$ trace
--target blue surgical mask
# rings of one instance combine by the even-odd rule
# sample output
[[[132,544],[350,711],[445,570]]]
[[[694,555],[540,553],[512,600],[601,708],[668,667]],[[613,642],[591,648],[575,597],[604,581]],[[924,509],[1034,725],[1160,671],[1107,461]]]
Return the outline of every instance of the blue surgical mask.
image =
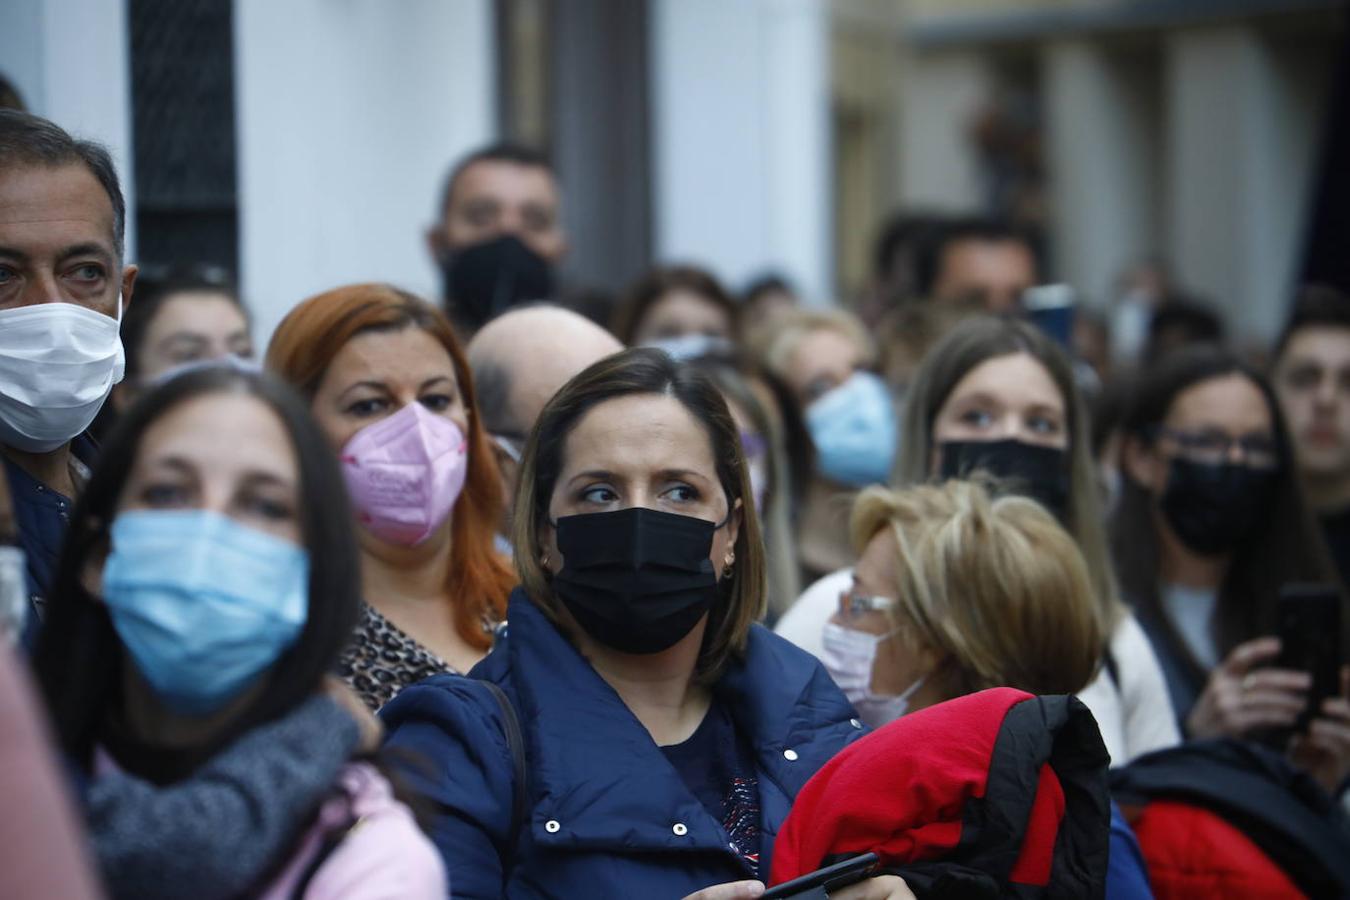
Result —
[[[237,523],[229,517],[203,510],[145,511],[120,513],[111,526],[112,549],[103,571],[103,597],[120,638],[141,675],[171,711],[183,715],[207,715],[221,708],[270,667],[298,639],[307,618],[309,561],[306,552],[295,544]]]
[[[898,425],[893,404],[886,384],[875,374],[859,371],[811,404],[806,411],[807,424],[817,453],[817,468],[823,476],[843,484],[857,487],[887,482],[896,450]]]

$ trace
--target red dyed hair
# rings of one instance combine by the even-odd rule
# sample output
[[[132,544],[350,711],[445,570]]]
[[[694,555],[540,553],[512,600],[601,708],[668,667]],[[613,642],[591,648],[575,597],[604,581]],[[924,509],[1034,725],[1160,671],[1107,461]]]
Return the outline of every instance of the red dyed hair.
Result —
[[[454,605],[454,619],[458,633],[472,648],[487,650],[492,641],[481,625],[486,617],[500,622],[505,616],[506,598],[518,578],[493,546],[502,508],[499,474],[479,417],[470,369],[456,336],[443,314],[418,297],[384,284],[358,284],[335,289],[304,300],[283,319],[270,341],[265,367],[296,387],[311,403],[333,359],[348,342],[360,333],[418,328],[443,345],[451,359],[468,414],[468,462],[464,487],[452,514],[452,547],[446,590]]]

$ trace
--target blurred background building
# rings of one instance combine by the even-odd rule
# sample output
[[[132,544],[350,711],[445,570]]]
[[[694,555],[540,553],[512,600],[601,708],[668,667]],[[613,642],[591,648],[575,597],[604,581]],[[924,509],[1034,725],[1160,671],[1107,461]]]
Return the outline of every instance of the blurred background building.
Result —
[[[766,271],[782,272],[812,303],[849,302],[867,287],[877,229],[897,208],[988,212],[1043,226],[1053,275],[1074,285],[1088,302],[1106,304],[1123,267],[1146,256],[1170,259],[1180,281],[1224,309],[1236,332],[1260,339],[1276,330],[1304,252],[1335,69],[1344,35],[1343,6],[1329,0],[382,0],[6,0],[0,11],[0,71],[31,110],[113,147],[133,201],[132,256],[144,262],[204,261],[236,269],[263,336],[295,301],[337,283],[381,278],[432,296],[437,282],[422,240],[445,170],[459,155],[492,139],[509,138],[544,148],[558,167],[573,250],[565,273],[572,284],[616,291],[653,261],[698,261],[737,286]]]

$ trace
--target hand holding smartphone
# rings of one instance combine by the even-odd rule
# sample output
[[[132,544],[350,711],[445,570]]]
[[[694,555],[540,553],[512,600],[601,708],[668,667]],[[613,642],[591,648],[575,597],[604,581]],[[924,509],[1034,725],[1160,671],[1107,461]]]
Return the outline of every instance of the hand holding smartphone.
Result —
[[[1342,661],[1341,634],[1341,597],[1338,589],[1330,585],[1295,585],[1286,585],[1281,592],[1278,609],[1278,633],[1281,643],[1281,651],[1275,665],[1279,668],[1309,673],[1311,681],[1306,705],[1295,724],[1294,731],[1305,734],[1311,722],[1320,712],[1324,701],[1341,693],[1340,674]]]
[[[819,897],[827,897],[830,891],[857,883],[873,875],[879,867],[879,857],[874,853],[867,853],[850,858],[771,888],[762,895],[762,900],[788,900],[793,897],[802,900]]]

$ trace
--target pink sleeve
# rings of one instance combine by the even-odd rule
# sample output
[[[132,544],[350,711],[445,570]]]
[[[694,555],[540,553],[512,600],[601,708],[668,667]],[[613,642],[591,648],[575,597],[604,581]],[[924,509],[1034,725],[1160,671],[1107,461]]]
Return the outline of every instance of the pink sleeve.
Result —
[[[305,893],[305,900],[445,900],[449,895],[447,880],[440,854],[418,827],[409,809],[393,798],[387,781],[368,765],[360,764],[347,768],[342,777],[348,788],[356,791],[355,811],[361,818],[315,874]],[[354,777],[363,783],[357,788],[351,782]]]
[[[86,844],[54,757],[56,752],[52,747],[25,671],[7,646],[0,645],[0,794],[13,814],[0,817],[0,897],[56,897],[83,900],[102,896],[88,858]]]

